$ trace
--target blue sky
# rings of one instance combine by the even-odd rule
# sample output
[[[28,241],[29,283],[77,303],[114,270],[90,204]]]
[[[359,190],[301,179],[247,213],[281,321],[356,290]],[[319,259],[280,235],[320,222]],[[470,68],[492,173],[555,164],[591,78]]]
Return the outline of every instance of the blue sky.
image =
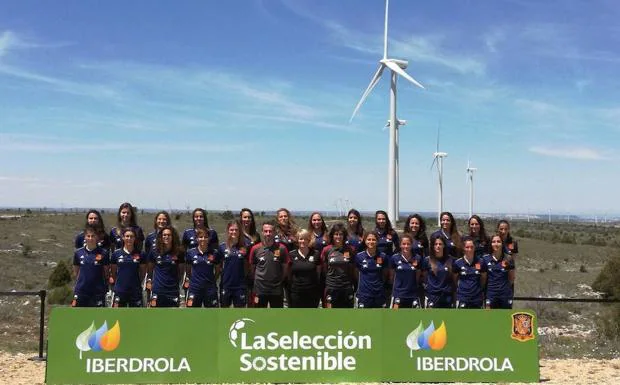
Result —
[[[388,116],[388,77],[383,79],[350,125],[348,119],[382,57],[383,0],[249,0],[162,2],[140,1],[76,1],[53,2],[0,0],[0,206],[115,207],[126,199],[141,207],[166,208],[202,207],[237,210],[244,205],[256,209],[333,210],[336,199],[344,198],[362,210],[386,209],[388,131],[382,130]],[[398,118],[409,121],[400,133],[401,211],[431,211],[436,209],[437,175],[430,168],[439,124],[441,128],[441,149],[449,154],[444,166],[445,208],[459,213],[468,210],[468,193],[465,173],[468,157],[479,172],[475,173],[476,212],[503,212],[618,213],[620,121],[620,26],[620,3],[612,0],[578,1],[574,0],[422,1],[396,0],[390,1],[389,56],[409,60],[408,73],[425,85],[426,91],[399,80]]]

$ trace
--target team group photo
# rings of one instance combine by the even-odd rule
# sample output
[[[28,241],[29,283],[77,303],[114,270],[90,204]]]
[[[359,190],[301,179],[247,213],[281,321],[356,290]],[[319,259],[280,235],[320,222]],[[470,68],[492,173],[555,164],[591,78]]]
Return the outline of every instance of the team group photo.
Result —
[[[417,213],[406,218],[402,229],[395,229],[384,210],[374,213],[374,227],[365,230],[360,212],[352,208],[342,220],[333,220],[329,227],[320,212],[310,213],[306,224],[297,224],[291,212],[284,208],[277,210],[274,216],[257,222],[251,209],[242,208],[235,219],[227,222],[225,232],[219,234],[209,226],[207,211],[198,207],[191,214],[193,227],[182,230],[175,229],[169,212],[160,211],[155,214],[152,229],[148,234],[137,224],[136,209],[127,201],[118,208],[116,224],[108,231],[99,212],[93,209],[86,212],[85,227],[75,238],[75,252],[72,263],[75,281],[72,307],[240,307],[343,308],[406,308],[511,309],[513,304],[515,273],[518,244],[510,233],[508,220],[498,220],[496,228],[488,233],[480,216],[472,215],[466,222],[466,231],[459,231],[454,216],[448,211],[440,213],[440,228],[434,231],[427,227],[426,220]]]

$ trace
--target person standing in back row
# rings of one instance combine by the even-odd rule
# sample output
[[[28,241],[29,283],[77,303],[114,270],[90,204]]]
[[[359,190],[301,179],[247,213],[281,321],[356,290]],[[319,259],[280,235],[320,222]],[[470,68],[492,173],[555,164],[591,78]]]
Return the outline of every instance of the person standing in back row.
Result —
[[[362,219],[361,215],[359,211],[355,209],[350,209],[347,216],[348,227],[347,230],[347,238],[345,244],[351,247],[354,253],[356,254],[364,249],[363,241],[362,240],[364,233],[364,229],[362,223]]]
[[[126,202],[120,205],[117,214],[117,226],[112,228],[110,232],[110,237],[111,245],[110,252],[111,252],[117,249],[123,249],[124,243],[122,236],[122,230],[125,228],[132,228],[136,236],[134,249],[138,251],[142,251],[145,237],[142,228],[137,223],[136,210],[130,203]]]
[[[479,216],[474,214],[469,218],[468,223],[468,227],[469,237],[473,240],[475,247],[475,253],[476,257],[481,258],[490,252],[490,239],[487,234],[485,228],[484,223]]]
[[[148,255],[153,248],[156,247],[157,234],[166,226],[171,225],[171,219],[169,213],[165,211],[161,211],[155,214],[153,228],[155,230],[148,234],[145,240],[144,247],[145,255]]]
[[[249,254],[249,258],[253,273],[254,279],[254,307],[263,308],[267,307],[276,308],[282,308],[284,301],[284,294],[283,289],[285,277],[285,267],[289,259],[289,255],[286,247],[279,243],[275,242],[275,224],[272,222],[267,222],[262,224],[262,242],[253,246]]]
[[[217,249],[219,245],[218,235],[217,232],[209,227],[207,213],[203,208],[195,208],[192,213],[193,227],[185,230],[182,236],[182,244],[185,251],[189,250],[198,246],[198,241],[196,231],[199,228],[206,228],[208,233],[208,247],[210,250]]]
[[[440,229],[431,234],[430,241],[430,247],[432,248],[435,243],[435,239],[441,238],[445,246],[445,251],[448,256],[456,260],[461,257],[463,253],[462,240],[457,228],[457,225],[452,213],[446,211],[440,214]]]
[[[429,252],[429,241],[426,232],[426,224],[423,218],[418,214],[412,214],[406,219],[404,227],[403,233],[411,236],[412,248],[411,253],[422,258],[428,256]]]
[[[98,246],[106,249],[110,249],[110,238],[106,233],[104,224],[103,219],[101,215],[98,210],[92,209],[87,212],[86,217],[86,222],[84,226],[88,226],[92,227],[96,229],[98,233]],[[82,231],[76,236],[75,241],[75,249],[81,248],[85,246],[84,232]]]
[[[286,247],[288,252],[289,252],[297,248],[297,244],[296,235],[298,229],[293,218],[291,213],[288,209],[284,208],[280,208],[276,213],[275,241],[276,242],[281,244]]]
[[[397,252],[400,244],[399,237],[397,233],[394,229],[390,220],[386,212],[382,210],[378,210],[375,214],[375,223],[376,227],[374,232],[377,236],[377,248],[378,252],[390,256]]]

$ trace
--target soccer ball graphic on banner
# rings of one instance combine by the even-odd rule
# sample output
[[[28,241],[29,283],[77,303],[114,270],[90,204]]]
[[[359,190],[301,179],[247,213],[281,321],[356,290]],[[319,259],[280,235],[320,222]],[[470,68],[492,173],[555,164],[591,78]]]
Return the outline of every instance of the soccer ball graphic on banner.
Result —
[[[251,319],[247,318],[243,318],[235,321],[231,324],[229,332],[229,339],[231,344],[235,347],[237,347],[237,340],[239,337],[241,330],[245,327],[248,322],[254,323],[255,321]]]

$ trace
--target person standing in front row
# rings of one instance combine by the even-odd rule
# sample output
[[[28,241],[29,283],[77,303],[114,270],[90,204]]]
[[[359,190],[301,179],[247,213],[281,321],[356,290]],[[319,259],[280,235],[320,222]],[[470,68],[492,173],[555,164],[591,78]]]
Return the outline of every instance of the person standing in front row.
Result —
[[[156,247],[152,249],[148,257],[148,274],[152,282],[152,291],[149,303],[151,307],[179,307],[180,303],[179,298],[179,286],[182,273],[184,270],[184,255],[181,250],[179,238],[175,228],[168,225],[161,230],[157,235]]]
[[[454,283],[452,275],[453,263],[453,259],[448,253],[445,247],[444,238],[439,237],[434,239],[431,245],[430,255],[424,259],[423,266],[423,271],[425,286],[425,307],[430,308],[453,308]]]
[[[220,301],[221,307],[226,308],[232,305],[236,308],[244,307],[247,305],[248,291],[246,278],[249,274],[248,251],[244,237],[241,230],[243,226],[238,220],[227,224],[227,237],[226,242],[221,243],[219,247],[219,254],[222,261],[222,273],[220,283]]]
[[[299,247],[291,252],[288,264],[289,273],[286,275],[290,278],[291,298],[291,308],[317,308],[319,303],[320,295],[320,278],[321,268],[320,251],[311,247],[313,236],[309,230],[302,229],[296,234]]]
[[[483,306],[483,288],[486,283],[486,265],[482,263],[482,258],[476,255],[476,241],[467,235],[463,240],[464,246],[464,256],[454,262],[453,269],[453,274],[455,282],[457,299],[456,306],[459,309],[481,309]]]
[[[84,230],[84,239],[85,245],[74,252],[73,263],[73,268],[76,279],[74,290],[74,295],[71,307],[105,307],[106,288],[109,260],[108,251],[98,245],[98,240],[99,229],[92,226],[86,226]]]
[[[219,306],[218,295],[218,290],[216,282],[220,272],[220,261],[218,249],[209,248],[209,233],[207,228],[201,227],[196,229],[196,234],[198,242],[197,247],[191,249],[186,252],[186,271],[189,282],[186,301],[186,307],[201,308],[201,307],[214,308]]]
[[[385,254],[377,249],[378,235],[374,232],[369,232],[364,235],[364,242],[366,249],[358,253],[355,258],[355,263],[359,274],[358,287],[356,295],[357,303],[357,308],[386,308],[386,301],[384,289],[384,285],[388,279],[388,260]]]
[[[347,231],[345,227],[342,223],[336,223],[332,227],[329,233],[329,240],[330,244],[323,249],[321,256],[323,275],[326,277],[323,306],[325,308],[352,308],[354,304],[354,263],[355,251],[351,245],[345,244],[347,237]]]
[[[288,262],[289,256],[286,246],[275,242],[275,223],[271,222],[265,222],[262,226],[262,242],[253,246],[249,254],[249,258],[254,278],[254,307],[263,308],[267,307],[276,308],[283,308],[284,296],[283,288],[285,276],[285,267]]]
[[[485,306],[488,309],[512,309],[513,301],[513,286],[515,278],[515,263],[513,257],[505,252],[503,242],[500,234],[496,234],[491,239],[491,246],[492,254],[487,254],[483,259],[482,263],[486,265],[487,275],[487,286]]]
[[[420,308],[419,289],[421,281],[421,268],[423,255],[421,250],[412,247],[413,241],[412,235],[406,233],[401,236],[400,243],[400,252],[393,255],[390,259],[389,268],[390,266],[390,281],[393,282],[393,289],[391,303],[391,308],[395,309],[404,308]],[[412,251],[417,249],[418,253]]]
[[[143,300],[141,284],[145,276],[146,270],[146,259],[142,253],[134,249],[136,236],[133,228],[124,228],[122,232],[124,247],[115,251],[111,257],[111,264],[110,272],[114,282],[114,293],[112,307],[143,307]]]

